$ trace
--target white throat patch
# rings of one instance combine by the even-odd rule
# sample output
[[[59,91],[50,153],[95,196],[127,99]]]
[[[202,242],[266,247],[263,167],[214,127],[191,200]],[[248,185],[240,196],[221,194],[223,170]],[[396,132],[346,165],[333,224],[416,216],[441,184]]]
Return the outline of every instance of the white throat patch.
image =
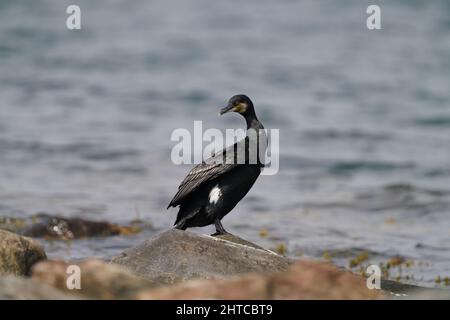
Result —
[[[223,194],[217,184],[214,188],[212,188],[209,194],[209,202],[212,203],[216,204],[221,196]]]

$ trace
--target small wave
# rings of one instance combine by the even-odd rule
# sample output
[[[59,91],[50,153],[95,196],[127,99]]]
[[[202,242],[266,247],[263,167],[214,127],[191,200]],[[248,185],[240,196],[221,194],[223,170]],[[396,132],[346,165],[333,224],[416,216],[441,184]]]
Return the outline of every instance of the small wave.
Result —
[[[192,104],[204,103],[210,99],[210,95],[207,92],[199,90],[194,90],[181,95],[180,98],[182,101],[186,101]]]
[[[419,243],[416,243],[415,248],[425,250],[439,251],[443,251],[443,250],[447,251],[450,249],[449,247],[437,246],[421,242],[417,242]]]
[[[334,164],[330,166],[329,172],[335,174],[346,173],[354,171],[366,170],[369,171],[387,171],[403,169],[409,169],[414,168],[415,164],[410,162],[404,163],[398,163],[378,161],[342,161]]]
[[[100,161],[103,160],[118,160],[120,159],[138,155],[139,152],[134,150],[110,150],[112,151],[104,150],[97,150],[85,154],[84,153],[83,158],[90,160]]]
[[[450,168],[443,168],[441,169],[434,169],[426,171],[424,174],[427,177],[440,177],[449,176],[450,174]]]
[[[302,133],[306,138],[310,139],[314,139],[320,140],[324,139],[343,140],[341,139],[348,140],[352,140],[375,141],[381,141],[388,140],[391,138],[389,135],[381,133],[372,133],[359,130],[354,130],[342,131],[331,129],[326,130],[319,130],[321,131],[309,130]]]
[[[428,126],[433,127],[435,126],[440,127],[444,126],[445,127],[450,127],[450,116],[435,116],[437,117],[433,117],[421,119],[416,119],[414,122],[419,125],[424,126]]]
[[[118,160],[129,157],[138,155],[140,153],[136,150],[130,149],[123,149],[111,150],[105,149],[105,147],[97,143],[79,143],[57,144],[50,144],[38,141],[19,141],[0,139],[0,147],[5,153],[9,151],[18,151],[24,153],[28,158],[33,159],[43,158],[51,156],[68,155],[77,156],[84,159],[97,161],[106,160]]]
[[[449,194],[449,192],[444,190],[439,190],[423,188],[417,187],[411,184],[407,183],[398,183],[394,184],[390,184],[383,187],[384,190],[391,192],[398,193],[413,192],[422,193],[434,196],[444,196]]]

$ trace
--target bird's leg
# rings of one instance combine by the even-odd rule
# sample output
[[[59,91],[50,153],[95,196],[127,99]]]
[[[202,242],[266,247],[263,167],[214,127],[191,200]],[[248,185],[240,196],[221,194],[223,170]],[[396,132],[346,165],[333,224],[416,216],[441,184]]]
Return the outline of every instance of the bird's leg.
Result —
[[[216,220],[215,223],[216,232],[213,234],[211,235],[213,236],[225,234],[229,234],[228,233],[224,228],[220,220]]]

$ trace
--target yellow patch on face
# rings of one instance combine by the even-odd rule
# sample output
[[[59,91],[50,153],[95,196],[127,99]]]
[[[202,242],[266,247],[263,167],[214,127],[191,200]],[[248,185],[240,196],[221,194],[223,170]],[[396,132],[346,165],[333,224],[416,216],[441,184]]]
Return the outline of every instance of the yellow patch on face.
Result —
[[[247,109],[247,104],[242,102],[238,104],[233,108],[234,113],[235,112],[244,113]]]

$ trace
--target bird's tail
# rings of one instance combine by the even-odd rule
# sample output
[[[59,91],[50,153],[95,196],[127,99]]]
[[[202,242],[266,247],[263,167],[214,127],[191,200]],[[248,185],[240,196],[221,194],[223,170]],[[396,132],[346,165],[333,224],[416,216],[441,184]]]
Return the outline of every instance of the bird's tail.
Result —
[[[181,220],[183,221],[177,222],[174,224],[174,229],[185,230],[186,230],[187,226],[186,225],[185,220]]]

